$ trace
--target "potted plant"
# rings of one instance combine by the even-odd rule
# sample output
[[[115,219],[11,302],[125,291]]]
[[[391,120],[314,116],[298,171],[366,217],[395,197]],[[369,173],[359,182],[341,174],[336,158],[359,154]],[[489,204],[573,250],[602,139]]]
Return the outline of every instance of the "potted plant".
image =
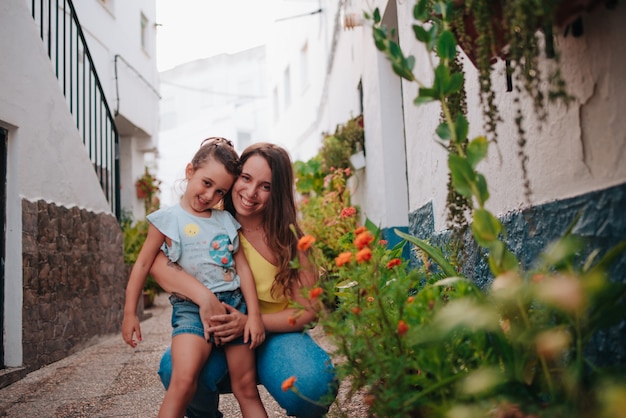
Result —
[[[135,182],[136,194],[139,199],[149,199],[153,196],[160,191],[160,187],[161,181],[151,174],[147,166],[145,168],[144,174]]]

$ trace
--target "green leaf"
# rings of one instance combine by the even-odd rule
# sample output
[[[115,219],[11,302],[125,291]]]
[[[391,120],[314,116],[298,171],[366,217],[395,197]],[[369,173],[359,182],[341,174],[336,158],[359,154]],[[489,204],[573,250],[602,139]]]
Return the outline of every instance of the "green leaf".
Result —
[[[448,95],[456,93],[462,89],[464,81],[464,75],[461,73],[455,73],[450,76],[449,83],[445,87],[445,94]]]
[[[449,154],[448,163],[450,171],[452,183],[455,190],[464,197],[471,198],[473,194],[473,186],[475,182],[476,175],[469,163],[465,158],[454,154]]]
[[[415,33],[415,38],[419,41],[423,43],[428,44],[430,40],[430,34],[420,25],[413,25],[414,35]]]
[[[471,226],[472,232],[477,243],[483,247],[490,248],[494,241],[496,241],[502,230],[502,225],[500,221],[488,211],[484,209],[475,209],[473,216],[473,221]]]
[[[471,141],[470,142],[467,147],[466,154],[467,152],[467,158],[472,168],[476,168],[477,164],[486,157],[488,149],[488,143],[487,138],[483,136],[479,136]]]
[[[489,197],[489,194],[485,177],[480,173],[476,173],[475,186],[474,194],[478,201],[480,207],[482,208]]]
[[[457,277],[459,274],[452,265],[448,262],[440,249],[432,246],[423,240],[403,232],[398,229],[394,229],[395,234],[405,240],[414,244],[428,255],[441,269],[447,277]]]
[[[428,9],[429,11],[428,4],[428,0],[419,0],[415,6],[413,10],[413,14],[415,19],[423,22],[428,20],[429,18]]]
[[[492,273],[496,276],[508,271],[517,271],[519,262],[515,256],[508,250],[503,242],[495,240],[497,241],[492,242],[489,254],[488,262]]]
[[[437,135],[443,140],[450,140],[451,138],[451,132],[449,127],[447,123],[444,122],[439,125],[436,130]]]
[[[376,23],[377,24],[381,22],[381,17],[380,13],[379,8],[376,8],[374,11],[373,17],[374,19],[374,23]]]
[[[466,140],[468,133],[469,128],[467,118],[460,112],[456,117],[455,123],[456,141],[458,144],[462,143]]]
[[[448,30],[444,30],[440,35],[438,40],[437,47],[437,52],[439,57],[445,60],[453,60],[456,54],[456,40],[452,32]]]
[[[417,96],[414,101],[414,104],[417,106],[428,103],[429,103],[435,100],[431,97],[425,96]]]

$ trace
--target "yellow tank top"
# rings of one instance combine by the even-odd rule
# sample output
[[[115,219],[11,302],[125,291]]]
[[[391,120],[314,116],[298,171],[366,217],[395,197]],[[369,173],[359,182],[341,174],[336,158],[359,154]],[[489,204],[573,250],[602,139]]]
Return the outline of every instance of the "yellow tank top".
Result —
[[[271,289],[278,269],[278,267],[272,264],[263,257],[252,245],[243,234],[239,233],[241,247],[242,247],[255,281],[257,293],[259,301],[259,309],[262,314],[279,312],[287,308],[289,303],[288,299],[281,294],[278,299],[274,298],[271,293]]]

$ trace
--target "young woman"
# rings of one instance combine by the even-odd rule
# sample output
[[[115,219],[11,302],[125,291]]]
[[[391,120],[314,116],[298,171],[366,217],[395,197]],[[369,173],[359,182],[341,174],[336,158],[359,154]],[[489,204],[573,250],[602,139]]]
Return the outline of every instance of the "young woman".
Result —
[[[226,209],[232,213],[241,225],[240,240],[255,280],[263,325],[267,333],[265,341],[256,351],[258,380],[287,412],[290,416],[315,417],[324,415],[337,394],[337,383],[330,357],[303,329],[315,320],[316,313],[303,295],[303,289],[313,287],[317,279],[315,269],[307,263],[306,256],[297,250],[297,242],[302,233],[298,226],[294,195],[294,179],[291,160],[285,149],[271,143],[257,143],[247,148],[241,155],[242,171],[225,200]],[[200,306],[202,320],[205,328],[224,344],[241,335],[249,318],[226,305],[226,314],[213,316],[210,312],[210,295],[198,281],[162,256],[158,256],[150,272],[166,291],[190,299]],[[188,417],[219,417],[218,404],[218,392],[228,385],[228,372],[223,354],[220,350],[214,350],[201,373],[197,392],[187,411]],[[168,349],[161,360],[160,376],[166,388],[170,383],[172,368],[171,353]],[[300,394],[282,390],[281,384],[292,376],[296,378],[295,387]],[[309,267],[300,270],[292,269],[289,262],[298,256],[301,264]],[[292,301],[309,309],[303,310],[289,306]]]
[[[129,278],[122,328],[124,340],[131,346],[136,346],[135,337],[140,338],[139,322],[136,315],[137,302],[150,268],[157,254],[165,253],[170,261],[175,262],[194,277],[207,291],[207,308],[215,314],[227,313],[222,303],[228,303],[232,309],[249,314],[243,337],[232,341],[224,347],[234,394],[239,403],[243,417],[267,417],[257,389],[254,348],[263,342],[265,336],[254,280],[243,252],[239,249],[238,223],[229,212],[215,209],[230,189],[239,172],[240,167],[237,154],[229,141],[222,138],[210,138],[204,141],[185,170],[187,185],[179,204],[148,214],[149,227],[148,233]],[[198,376],[218,339],[206,330],[200,318],[199,307],[188,300],[171,295],[172,308],[172,378],[159,412],[159,417],[182,417],[196,390]]]

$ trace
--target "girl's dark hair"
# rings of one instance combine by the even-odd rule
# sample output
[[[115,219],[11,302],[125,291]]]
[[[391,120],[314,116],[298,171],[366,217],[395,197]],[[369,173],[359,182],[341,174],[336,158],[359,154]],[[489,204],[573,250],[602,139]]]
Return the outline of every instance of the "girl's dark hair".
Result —
[[[278,272],[272,287],[272,293],[282,291],[285,296],[290,296],[292,285],[299,281],[299,270],[290,266],[290,261],[298,256],[297,243],[303,232],[298,224],[294,193],[294,176],[291,159],[287,151],[283,148],[275,144],[262,142],[253,144],[246,148],[241,155],[240,160],[242,167],[251,156],[257,155],[263,157],[267,162],[271,171],[271,188],[270,199],[266,208],[263,221],[263,227],[266,232],[267,242],[270,248],[275,251],[278,263]],[[225,197],[225,209],[236,215],[232,201],[232,195]]]
[[[241,163],[231,141],[227,139],[219,137],[211,137],[202,141],[200,148],[191,160],[191,164],[194,171],[204,165],[209,159],[213,159],[218,162],[222,163],[226,169],[228,173],[237,176],[241,173]]]

